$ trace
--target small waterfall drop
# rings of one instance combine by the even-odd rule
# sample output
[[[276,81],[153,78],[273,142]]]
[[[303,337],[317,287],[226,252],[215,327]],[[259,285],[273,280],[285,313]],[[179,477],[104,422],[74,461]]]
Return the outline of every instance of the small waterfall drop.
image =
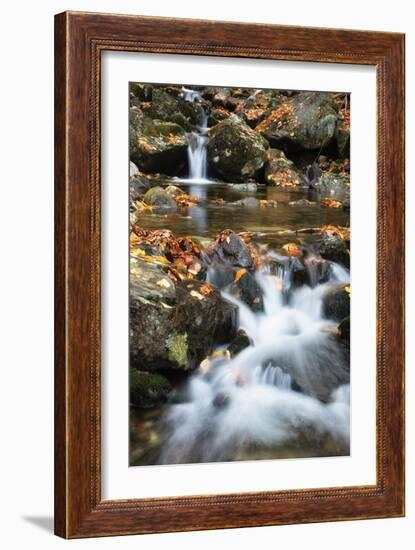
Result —
[[[291,275],[288,267],[278,271],[276,275],[267,270],[255,275],[263,293],[264,311],[255,313],[245,304],[223,290],[225,298],[239,306],[239,328],[246,332],[251,344],[231,358],[224,353],[222,359],[212,361],[208,368],[202,368],[190,377],[186,392],[187,396],[183,403],[171,405],[165,421],[166,440],[159,463],[213,462],[249,458],[249,449],[273,449],[275,453],[286,445],[298,448],[299,443],[332,440],[337,447],[338,454],[349,454],[349,375],[347,363],[334,335],[337,325],[322,315],[322,302],[325,291],[333,285],[349,281],[349,272],[334,263],[328,281],[314,286],[295,287],[290,280]]]
[[[198,91],[183,88],[184,100],[194,103],[198,102],[200,106],[200,123],[198,127],[198,131],[189,132],[187,135],[188,143],[188,149],[187,153],[188,157],[189,175],[184,181],[191,183],[211,183],[207,176],[207,144],[208,140],[207,133],[208,129],[207,124],[207,115],[201,104],[201,97]]]

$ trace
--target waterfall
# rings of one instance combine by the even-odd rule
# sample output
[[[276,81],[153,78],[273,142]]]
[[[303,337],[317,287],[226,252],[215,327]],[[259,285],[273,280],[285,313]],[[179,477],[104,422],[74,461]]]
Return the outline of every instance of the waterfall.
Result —
[[[276,452],[286,445],[298,450],[300,444],[317,445],[328,438],[334,441],[339,454],[349,454],[349,374],[347,361],[334,335],[337,325],[322,315],[322,296],[331,285],[349,281],[349,272],[333,263],[327,283],[298,287],[291,284],[288,266],[274,274],[265,270],[255,275],[263,293],[264,311],[255,313],[246,305],[223,290],[224,297],[239,306],[239,327],[247,333],[251,344],[230,359],[226,354],[195,372],[189,380],[184,403],[170,405],[164,425],[166,437],[159,463],[209,462],[243,459],[249,457],[249,449],[271,449]]]
[[[200,106],[200,123],[197,131],[187,133],[188,147],[187,153],[188,159],[189,173],[188,177],[184,181],[191,183],[211,183],[207,176],[207,144],[208,140],[207,135],[207,115],[201,104],[201,97],[199,92],[183,87],[184,100],[194,103],[197,102]]]

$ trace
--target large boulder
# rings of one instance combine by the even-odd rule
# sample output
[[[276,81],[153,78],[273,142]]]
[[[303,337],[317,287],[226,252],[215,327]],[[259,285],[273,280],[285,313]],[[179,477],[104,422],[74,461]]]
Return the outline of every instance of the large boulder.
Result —
[[[187,140],[185,130],[179,125],[175,123],[152,120],[144,116],[141,110],[132,108],[130,111],[130,160],[137,165],[139,169],[145,172],[156,173],[161,173],[169,175],[176,175],[182,171],[187,162]]]
[[[247,181],[251,178],[257,177],[263,168],[267,158],[266,151],[266,144],[260,134],[253,130],[239,118],[235,115],[231,115],[228,119],[219,123],[209,131],[209,139],[207,147],[209,169],[228,182],[242,182]]]
[[[285,187],[298,186],[301,181],[300,177],[301,175],[299,171],[291,160],[287,159],[283,151],[276,149],[270,149],[267,153],[267,161],[264,175],[266,183],[270,185],[281,186]]]
[[[157,266],[147,263],[141,259],[131,258],[130,277],[130,357],[132,366],[140,370],[149,372],[164,369],[175,369],[188,370],[197,367],[204,358],[211,353],[217,345],[231,342],[235,335],[237,323],[237,307],[224,299],[218,290],[207,284],[194,279],[182,281],[176,284]]]
[[[336,134],[338,122],[338,114],[329,94],[324,92],[304,92],[287,99],[277,108],[273,110],[256,128],[273,146],[286,145],[312,150],[327,146]]]

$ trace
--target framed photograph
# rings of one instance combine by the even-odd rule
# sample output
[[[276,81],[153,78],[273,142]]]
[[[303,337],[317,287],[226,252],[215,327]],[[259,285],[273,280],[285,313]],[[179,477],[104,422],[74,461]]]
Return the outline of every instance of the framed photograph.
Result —
[[[404,38],[403,34],[69,12],[55,18],[55,533],[70,538],[404,516]]]

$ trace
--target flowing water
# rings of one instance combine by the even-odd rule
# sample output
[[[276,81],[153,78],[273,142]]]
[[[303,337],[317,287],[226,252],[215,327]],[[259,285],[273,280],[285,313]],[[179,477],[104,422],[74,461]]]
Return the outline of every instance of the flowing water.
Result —
[[[332,262],[328,281],[318,283],[317,267],[319,259],[311,251],[306,263],[309,274],[310,286],[295,287],[291,272],[278,255],[278,247],[287,242],[300,242],[313,250],[314,235],[312,231],[299,236],[291,232],[304,228],[317,228],[325,224],[348,225],[348,214],[340,209],[321,208],[317,204],[321,197],[303,189],[286,191],[275,187],[260,187],[255,193],[237,192],[229,185],[208,180],[206,157],[206,121],[202,119],[199,131],[188,135],[189,178],[181,181],[180,186],[200,199],[199,204],[185,212],[170,214],[143,213],[142,225],[148,229],[171,228],[177,236],[188,235],[207,242],[224,229],[254,232],[253,242],[266,248],[269,261],[278,260],[278,269],[265,268],[255,276],[263,294],[264,311],[256,313],[228,293],[226,287],[222,292],[225,298],[237,304],[239,309],[239,326],[249,337],[250,345],[232,358],[220,348],[212,359],[193,373],[188,380],[179,382],[170,403],[158,409],[149,411],[131,410],[131,437],[130,464],[163,464],[339,455],[349,455],[349,367],[347,355],[339,345],[335,335],[337,324],[324,318],[322,311],[322,295],[332,285],[349,282],[349,271]],[[250,196],[278,201],[278,208],[250,208],[234,205],[238,200]],[[317,205],[295,209],[288,203],[302,198],[315,200]],[[183,90],[188,101],[198,101],[198,94],[192,90]],[[208,280],[214,280],[215,274],[212,266],[208,272]]]
[[[187,134],[188,146],[188,152],[187,150],[189,173],[188,178],[181,181],[192,183],[209,183],[210,181],[207,176],[207,143],[208,139],[207,134],[208,130],[207,123],[207,116],[203,108],[200,108],[199,124],[197,130]],[[200,106],[202,100],[200,94],[194,90],[183,88],[184,99],[193,103],[197,102]]]

